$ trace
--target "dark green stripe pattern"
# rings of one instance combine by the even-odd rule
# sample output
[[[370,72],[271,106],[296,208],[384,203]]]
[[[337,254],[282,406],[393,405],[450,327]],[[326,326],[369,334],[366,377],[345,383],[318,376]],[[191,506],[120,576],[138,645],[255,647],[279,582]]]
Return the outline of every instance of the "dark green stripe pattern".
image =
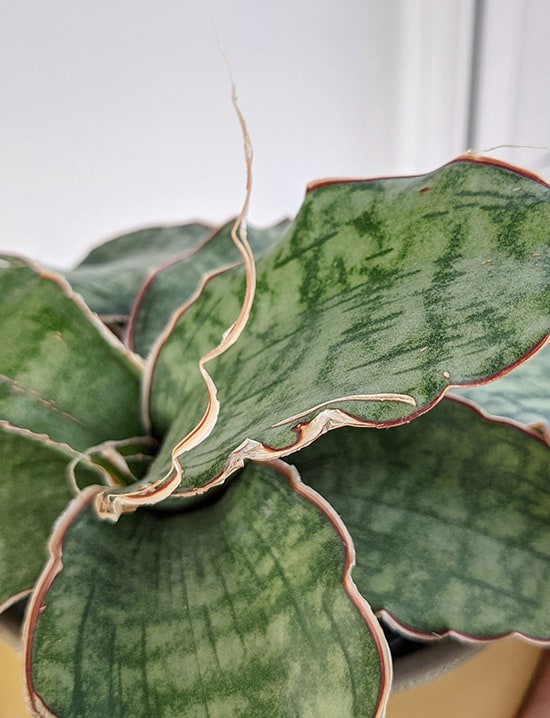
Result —
[[[217,231],[194,253],[177,261],[173,261],[159,267],[151,276],[141,296],[139,296],[134,308],[129,340],[134,350],[143,356],[147,356],[154,343],[169,321],[173,312],[192,296],[205,276],[212,271],[216,271],[234,263],[241,263],[242,259],[230,235],[234,222],[230,222]],[[282,236],[288,225],[289,221],[284,221],[268,229],[248,228],[248,239],[255,256],[259,256]]]
[[[228,454],[248,438],[276,447],[285,447],[297,441],[291,424],[272,429],[272,425],[324,402],[372,422],[400,422],[435,399],[451,383],[471,383],[496,374],[531,350],[549,332],[550,280],[550,191],[546,186],[516,172],[491,164],[461,160],[421,177],[329,184],[310,191],[295,221],[280,242],[258,260],[257,294],[249,323],[236,345],[207,366],[218,387],[221,411],[217,427],[208,439],[183,457],[183,490],[200,486],[221,472]],[[150,403],[154,428],[166,442],[151,473],[151,480],[169,469],[171,448],[199,421],[206,405],[206,391],[196,366],[200,356],[217,344],[238,313],[244,288],[241,273],[216,277],[181,318],[159,354],[154,370]],[[337,402],[340,397],[388,392],[410,394],[418,407],[397,403]]]

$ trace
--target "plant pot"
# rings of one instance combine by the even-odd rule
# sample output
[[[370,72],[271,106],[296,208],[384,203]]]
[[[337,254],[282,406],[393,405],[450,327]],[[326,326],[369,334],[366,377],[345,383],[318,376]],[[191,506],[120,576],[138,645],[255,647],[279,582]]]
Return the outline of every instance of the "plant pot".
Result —
[[[504,638],[485,646],[469,646],[459,644],[455,641],[445,641],[401,659],[396,666],[394,688],[388,707],[387,718],[475,718],[518,718],[518,713],[529,687],[541,653],[540,649],[517,638]]]
[[[2,677],[2,685],[0,689],[0,718],[29,718],[29,713],[24,704],[22,696],[21,676],[22,672],[22,659],[13,646],[0,639],[0,674]]]

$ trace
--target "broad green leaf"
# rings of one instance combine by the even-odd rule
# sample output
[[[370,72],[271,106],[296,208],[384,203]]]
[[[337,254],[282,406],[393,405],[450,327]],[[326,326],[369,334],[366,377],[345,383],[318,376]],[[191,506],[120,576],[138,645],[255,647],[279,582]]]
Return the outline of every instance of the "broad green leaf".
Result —
[[[469,388],[453,389],[452,394],[466,399],[474,403],[488,414],[513,420],[525,426],[537,427],[550,437],[550,343],[547,343],[540,351],[506,375],[491,383]]]
[[[130,346],[142,356],[146,356],[171,317],[172,313],[192,297],[203,279],[208,273],[226,268],[236,263],[241,263],[241,257],[230,235],[234,222],[230,222],[215,233],[192,254],[159,267],[149,278],[138,298],[132,312],[128,329],[128,339]],[[255,255],[259,256],[283,235],[290,222],[285,220],[274,226],[266,229],[248,227],[248,239]]]
[[[0,259],[0,334],[2,338],[2,350],[0,354],[0,415],[2,419],[36,433],[46,434],[55,441],[66,443],[79,451],[108,440],[119,440],[143,434],[140,400],[140,367],[135,358],[107,332],[94,315],[74,296],[62,278],[33,266],[18,258],[5,256]]]
[[[515,631],[539,639],[550,639],[550,454],[544,442],[509,425],[488,422],[467,406],[445,399],[432,411],[409,424],[386,431],[347,429],[330,434],[292,457],[304,481],[323,495],[336,509],[352,535],[358,557],[352,577],[375,610],[387,611],[402,627],[427,634],[451,630],[485,639]]]
[[[44,437],[38,437],[0,422],[0,609],[13,598],[25,591],[31,590],[43,567],[47,557],[46,544],[52,525],[73,496],[67,478],[67,466],[75,457],[75,452],[65,445],[56,444]],[[101,483],[100,475],[82,463],[79,472],[79,479],[95,483]]]
[[[81,294],[90,308],[101,315],[115,315],[128,316],[133,302],[146,276],[159,264],[181,255],[192,253],[214,231],[211,227],[198,223],[179,226],[170,226],[147,228],[123,235],[103,244],[91,251],[83,261],[74,269],[64,273],[72,287]]]
[[[450,385],[474,383],[496,374],[525,355],[549,333],[550,190],[546,184],[490,161],[460,159],[430,174],[418,177],[320,184],[309,191],[297,218],[275,247],[258,259],[256,298],[247,327],[237,343],[207,367],[216,384],[221,408],[216,428],[204,442],[181,457],[184,472],[181,491],[193,492],[198,486],[221,481],[247,458],[263,458],[291,453],[327,430],[348,423],[387,426],[405,421],[432,405]],[[150,399],[153,428],[166,440],[147,482],[169,475],[172,448],[197,425],[206,407],[207,393],[197,367],[199,358],[215,345],[238,315],[244,285],[240,271],[212,278],[196,302],[182,314],[151,367]],[[409,396],[412,403],[354,400],[349,397],[395,393]]]
[[[121,517],[117,525],[99,521],[89,506],[89,491],[74,504],[60,523],[52,542],[53,558],[36,591],[27,623],[30,696],[35,708],[45,703],[55,715],[67,718],[128,717],[225,718],[229,716],[331,718],[337,715],[382,716],[391,674],[386,645],[377,622],[349,580],[350,553],[345,558],[336,515],[325,505],[305,496],[308,490],[289,474],[290,484],[268,466],[250,466],[218,501],[197,511],[167,514],[143,510]]]

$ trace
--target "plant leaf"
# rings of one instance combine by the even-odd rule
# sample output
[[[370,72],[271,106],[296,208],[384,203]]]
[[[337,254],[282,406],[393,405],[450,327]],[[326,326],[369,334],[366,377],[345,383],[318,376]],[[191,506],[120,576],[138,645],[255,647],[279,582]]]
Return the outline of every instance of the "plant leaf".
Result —
[[[30,432],[12,427],[0,421],[0,613],[19,595],[31,589],[43,568],[46,557],[45,547],[52,525],[72,497],[66,475],[68,465],[75,457],[75,452],[65,445],[55,443],[45,437],[34,436]],[[101,483],[100,475],[82,463],[79,470],[79,479],[95,483]]]
[[[80,451],[108,440],[119,440],[139,435],[144,433],[140,407],[140,367],[135,358],[117,342],[90,311],[72,293],[62,278],[33,266],[18,258],[5,256],[0,259],[0,331],[2,338],[2,350],[0,354],[0,416],[11,423],[67,444]]]
[[[93,493],[88,491],[68,510],[51,541],[53,557],[41,580],[28,613],[26,661],[32,706],[37,709],[44,705],[63,718],[97,716],[165,717],[250,715],[269,718],[292,715],[317,718],[339,715],[382,716],[391,672],[385,641],[376,620],[349,580],[352,547],[347,544],[344,558],[340,533],[345,532],[333,511],[285,469],[290,485],[268,466],[250,466],[217,502],[199,510],[181,513],[156,513],[145,510],[121,518],[116,525],[99,521],[88,505]]]
[[[212,232],[212,227],[199,223],[192,223],[179,226],[167,226],[147,228],[122,235],[93,249],[78,266],[63,274],[77,293],[82,295],[89,307],[98,314],[128,316],[133,302],[145,278],[154,267],[175,257],[195,251]]]
[[[236,345],[208,364],[221,407],[215,431],[201,444],[184,455],[179,443],[200,423],[208,398],[198,366],[199,358],[215,345],[239,312],[243,287],[239,271],[211,278],[198,300],[182,314],[149,366],[149,392],[153,428],[165,441],[144,487],[170,486],[178,481],[174,461],[184,465],[180,494],[190,496],[223,481],[248,458],[263,460],[292,453],[328,430],[346,424],[388,426],[406,421],[430,408],[450,385],[474,383],[503,371],[543,341],[549,329],[548,227],[550,223],[550,191],[546,184],[495,162],[462,158],[422,177],[319,184],[310,190],[294,223],[276,246],[257,261],[257,293],[248,324]],[[107,497],[101,510],[117,514],[122,504],[135,501],[130,491]],[[368,401],[363,398],[391,396],[398,392],[401,401]]]
[[[151,274],[139,295],[132,310],[128,331],[128,340],[130,347],[141,355],[146,356],[171,317],[172,313],[193,296],[199,286],[203,277],[210,272],[230,267],[242,261],[239,253],[230,236],[234,220],[214,233],[192,253],[184,257],[159,266],[155,272]],[[259,256],[283,235],[289,224],[287,219],[265,230],[248,226],[248,239],[255,255]]]
[[[469,400],[485,412],[494,416],[513,420],[525,426],[531,426],[550,436],[550,343],[547,343],[543,348],[511,372],[493,382],[470,388],[453,389],[452,394]]]
[[[358,554],[353,579],[374,608],[389,613],[402,629],[428,637],[451,629],[462,634],[486,639],[515,631],[537,639],[550,640],[550,470],[548,445],[510,425],[489,422],[467,406],[445,399],[432,411],[412,423],[386,431],[360,431],[348,429],[327,436],[292,457],[303,479],[334,506],[351,533]]]

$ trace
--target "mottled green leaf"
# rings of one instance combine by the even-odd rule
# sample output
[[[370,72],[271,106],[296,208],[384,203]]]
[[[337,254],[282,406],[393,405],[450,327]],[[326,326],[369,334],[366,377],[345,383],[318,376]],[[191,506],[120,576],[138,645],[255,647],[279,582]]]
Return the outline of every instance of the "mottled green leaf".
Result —
[[[432,411],[409,424],[386,431],[347,429],[330,434],[292,457],[305,482],[321,493],[337,510],[352,535],[357,554],[357,565],[353,572],[354,581],[376,610],[384,609],[402,625],[429,634],[449,629],[482,638],[518,631],[530,637],[550,639],[550,453],[548,447],[536,438],[508,425],[487,422],[469,407],[445,399]]]
[[[161,332],[165,327],[173,312],[191,298],[199,286],[202,279],[209,273],[241,262],[241,257],[230,235],[234,222],[230,222],[215,233],[194,252],[182,258],[159,267],[157,272],[151,275],[139,296],[133,309],[128,330],[128,341],[131,347],[141,355],[146,356]],[[260,255],[282,236],[289,224],[287,220],[267,229],[248,227],[248,239],[256,257]]]
[[[474,403],[488,414],[513,420],[525,426],[537,427],[550,435],[550,343],[547,343],[543,348],[508,374],[491,383],[469,388],[453,389],[452,394],[462,397]]]
[[[166,226],[147,228],[123,235],[103,244],[92,250],[80,264],[72,270],[64,273],[71,286],[82,295],[89,307],[97,313],[108,316],[113,315],[128,316],[133,302],[146,276],[159,264],[178,256],[192,253],[213,232],[213,228],[199,223],[193,223],[180,226]]]
[[[73,496],[67,477],[67,466],[75,457],[75,452],[68,447],[33,435],[29,432],[11,427],[1,421],[0,426],[0,611],[5,603],[22,592],[32,589],[47,559],[46,544],[52,525]],[[101,483],[101,477],[82,463],[79,470],[79,479],[93,483]]]
[[[30,609],[28,623],[32,705],[47,704],[56,716],[82,718],[103,716],[140,718],[253,716],[257,718],[360,716],[381,716],[389,685],[389,669],[385,643],[376,620],[348,580],[350,555],[345,559],[336,516],[326,505],[317,506],[302,494],[308,490],[289,475],[290,484],[268,466],[250,466],[217,502],[197,511],[169,514],[143,510],[121,517],[117,524],[99,522],[84,500],[76,503],[60,524],[52,545],[56,556],[43,576]]]
[[[136,359],[117,342],[86,307],[71,294],[68,285],[59,277],[29,264],[18,258],[4,256],[0,260],[0,335],[3,341],[0,356],[0,417],[14,425],[50,436],[53,440],[67,443],[79,451],[107,440],[118,440],[142,434],[143,428],[140,406],[140,368]]]
[[[278,244],[258,260],[257,295],[247,327],[237,343],[207,366],[217,386],[221,409],[216,428],[204,442],[182,457],[184,472],[182,488],[187,491],[228,474],[244,459],[290,453],[327,429],[347,423],[371,422],[382,426],[405,421],[435,401],[450,384],[475,382],[496,374],[528,353],[549,332],[550,278],[550,191],[547,185],[496,163],[461,159],[425,176],[320,185],[310,190],[294,223]],[[197,301],[180,318],[161,350],[153,368],[150,399],[153,427],[166,441],[149,479],[167,475],[172,447],[198,423],[206,406],[206,391],[197,367],[199,357],[215,346],[238,314],[244,285],[238,270],[211,280]],[[391,392],[411,396],[414,404],[345,399],[359,395],[377,395]]]

